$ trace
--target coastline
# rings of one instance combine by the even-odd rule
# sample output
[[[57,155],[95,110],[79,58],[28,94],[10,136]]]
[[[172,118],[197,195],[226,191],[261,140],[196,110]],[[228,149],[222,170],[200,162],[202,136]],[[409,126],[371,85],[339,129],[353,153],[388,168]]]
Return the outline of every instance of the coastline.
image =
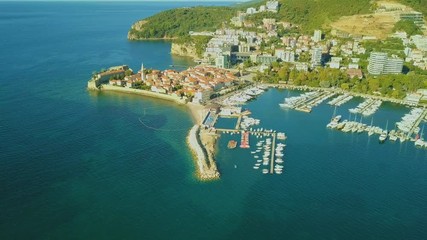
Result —
[[[145,90],[134,89],[122,87],[107,85],[102,85],[100,89],[98,90],[103,91],[119,92],[123,93],[140,95],[152,98],[160,99],[168,101],[171,101],[181,105],[183,104],[188,107],[189,110],[192,118],[194,122],[198,125],[202,124],[204,113],[204,106],[197,104],[189,102],[186,103],[183,99],[176,97],[164,94],[149,91]]]
[[[201,128],[205,109],[204,106],[189,102],[187,103],[182,99],[172,96],[143,90],[107,85],[101,85],[99,91],[108,91],[139,95],[168,101],[187,106],[192,119],[195,124],[190,130],[187,137],[187,145],[192,153],[196,169],[196,177],[202,181],[218,180],[220,177],[214,158],[217,135]]]
[[[200,129],[200,125],[195,124],[191,129],[188,134],[187,139],[187,144],[191,151],[193,155],[193,160],[195,161],[197,168],[196,175],[199,180],[204,181],[208,181],[220,179],[220,175],[218,171],[215,163],[213,159],[213,154],[211,148],[214,148],[215,144],[215,140],[212,144],[206,144],[207,142],[206,133]],[[209,143],[212,141],[207,141]],[[209,147],[206,145],[210,145]]]
[[[197,104],[193,104],[195,103],[188,102],[186,105],[190,111],[192,117],[195,123],[195,124],[199,125],[202,124],[204,113],[204,106]]]
[[[101,91],[109,91],[127,93],[141,95],[153,98],[155,98],[170,101],[172,101],[178,104],[186,104],[185,100],[178,97],[173,96],[144,90],[128,88],[115,86],[107,85],[100,85],[102,86],[98,89]]]

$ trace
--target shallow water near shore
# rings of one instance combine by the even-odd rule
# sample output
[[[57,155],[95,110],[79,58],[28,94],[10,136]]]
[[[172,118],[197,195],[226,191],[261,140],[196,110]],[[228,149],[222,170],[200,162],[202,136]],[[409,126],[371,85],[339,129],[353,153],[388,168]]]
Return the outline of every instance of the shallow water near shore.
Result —
[[[281,109],[278,105],[286,96],[299,95],[298,91],[271,89],[245,106],[253,112],[252,117],[261,119],[261,127],[285,131],[288,136],[283,175],[265,175],[251,167],[255,162],[249,150],[227,149],[228,139],[240,140],[240,135],[222,135],[218,142],[217,162],[222,179],[212,182],[198,182],[194,175],[196,168],[185,141],[188,132],[194,123],[186,107],[140,96],[106,92],[98,93],[85,91],[86,82],[93,71],[113,65],[126,64],[137,70],[142,60],[146,66],[160,69],[189,64],[188,59],[172,58],[169,53],[171,43],[159,41],[128,42],[125,36],[130,24],[136,20],[167,8],[192,5],[196,3],[109,3],[8,3],[0,3],[0,30],[8,34],[0,38],[2,49],[0,62],[5,63],[0,71],[2,85],[0,89],[0,139],[2,143],[0,160],[0,239],[325,239],[425,239],[427,216],[427,151],[415,148],[412,142],[378,144],[378,137],[362,134],[348,134],[330,130],[325,127],[333,113],[333,108],[324,103],[314,108],[311,114]],[[390,128],[410,109],[385,102],[374,116],[374,125],[385,126],[388,119]],[[362,99],[356,98],[336,110],[344,118],[348,118],[348,109],[357,105]],[[251,145],[256,144],[256,138],[251,137]],[[363,122],[370,124],[371,118],[365,118]],[[152,127],[147,129],[139,120]]]

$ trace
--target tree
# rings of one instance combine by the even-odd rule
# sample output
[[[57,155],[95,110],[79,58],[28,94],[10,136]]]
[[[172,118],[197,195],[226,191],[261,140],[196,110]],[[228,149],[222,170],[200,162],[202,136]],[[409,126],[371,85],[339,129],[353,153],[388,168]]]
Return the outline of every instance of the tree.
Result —
[[[129,69],[125,71],[125,76],[129,76],[133,74],[132,70]]]
[[[403,31],[407,33],[407,34],[411,36],[412,35],[422,34],[422,30],[412,21],[408,20],[399,20],[395,25],[393,29],[393,31]]]
[[[347,92],[350,88],[349,84],[347,83],[343,83],[342,82],[341,87],[343,90],[347,90]]]
[[[286,68],[284,67],[282,67],[278,72],[278,76],[281,82],[282,81],[287,81],[288,79],[288,74],[289,74]]]

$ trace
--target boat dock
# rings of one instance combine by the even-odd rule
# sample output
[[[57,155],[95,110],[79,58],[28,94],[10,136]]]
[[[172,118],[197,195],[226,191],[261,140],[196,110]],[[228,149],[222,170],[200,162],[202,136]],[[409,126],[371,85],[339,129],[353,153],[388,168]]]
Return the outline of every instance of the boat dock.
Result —
[[[344,95],[340,95],[337,97],[328,102],[329,105],[338,106],[340,106],[351,100],[354,97],[348,94],[342,94]]]
[[[325,100],[335,95],[335,93],[328,91],[316,91],[318,92],[313,92],[305,93],[301,95],[298,97],[292,97],[285,99],[285,104],[282,105],[293,109],[294,109],[298,111],[307,112],[311,112],[312,107],[315,106],[319,105],[321,103]]]
[[[237,131],[240,127],[240,125],[242,120],[242,116],[241,113],[238,117],[238,118],[235,128]]]
[[[274,166],[275,160],[274,162],[275,153],[274,155],[275,151],[276,137],[276,133],[273,133],[272,136],[273,139],[272,140],[271,154],[270,163],[270,174],[273,174],[274,172]]]
[[[380,106],[382,102],[381,100],[369,99],[368,99],[363,102],[359,104],[356,108],[350,109],[348,110],[352,113],[359,113],[365,116],[368,116],[373,114],[377,111]]]
[[[257,131],[233,129],[229,129],[217,128],[216,131],[220,133],[241,133],[242,131],[247,132],[251,134],[256,135],[258,134],[262,136],[273,136],[273,133],[275,136],[275,133],[271,131]]]
[[[423,120],[424,120],[427,115],[427,109],[423,109],[423,111],[419,117],[417,118],[412,127],[411,127],[409,132],[408,135],[415,134],[419,133],[416,131],[415,131],[419,126],[422,121]],[[411,140],[415,141],[416,140],[415,138],[411,138]]]

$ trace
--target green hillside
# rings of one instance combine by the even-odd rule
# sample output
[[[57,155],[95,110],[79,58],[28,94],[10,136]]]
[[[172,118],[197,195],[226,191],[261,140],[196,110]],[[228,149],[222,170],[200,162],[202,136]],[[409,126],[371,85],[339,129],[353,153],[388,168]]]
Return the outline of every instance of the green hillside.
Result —
[[[165,11],[152,16],[143,20],[147,21],[139,30],[136,26],[139,22],[135,23],[129,31],[129,39],[135,39],[162,38],[174,38],[188,35],[189,31],[213,31],[219,27],[225,21],[229,20],[236,12],[236,8],[226,7],[193,7],[189,8],[179,8]]]
[[[236,15],[238,10],[244,11],[248,7],[258,7],[267,1],[255,0],[239,4],[236,4],[232,7],[201,7],[181,8],[169,10],[162,12],[143,20],[147,22],[139,21],[133,25],[129,32],[128,38],[133,40],[138,39],[163,38],[174,38],[187,36],[189,31],[212,31],[216,29]],[[336,20],[342,16],[348,16],[358,14],[369,13],[374,2],[371,0],[279,0],[280,4],[280,9],[278,14],[269,13],[271,17],[275,17],[277,20],[288,21],[299,25],[302,31],[308,32],[321,27]],[[427,14],[427,0],[396,0],[399,2],[410,6],[416,10]],[[258,16],[251,16],[247,18],[255,22],[259,22]]]
[[[370,0],[295,0],[280,0],[281,5],[279,15],[284,20],[289,21],[300,25],[303,30],[310,30],[321,27],[324,24],[335,20],[342,16],[354,15],[355,14],[368,13],[371,7]]]
[[[424,15],[425,17],[427,14],[427,0],[399,0],[400,3],[407,5],[411,7],[417,11],[422,12]]]

